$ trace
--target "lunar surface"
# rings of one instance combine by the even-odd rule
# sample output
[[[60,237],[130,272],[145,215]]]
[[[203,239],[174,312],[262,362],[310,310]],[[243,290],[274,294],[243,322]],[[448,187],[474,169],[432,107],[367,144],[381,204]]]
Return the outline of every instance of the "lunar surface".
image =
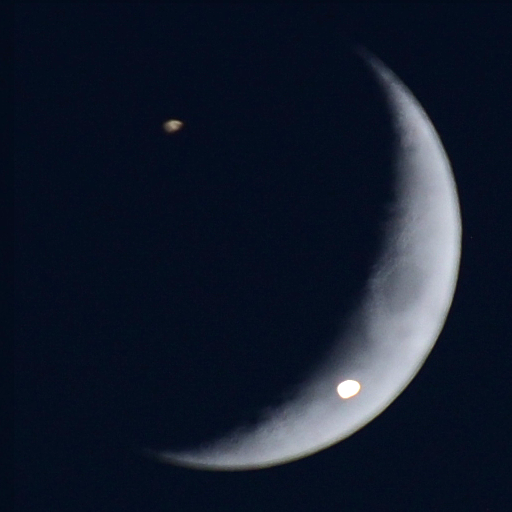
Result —
[[[420,369],[435,343],[442,329],[452,301],[458,275],[461,241],[461,223],[457,192],[449,161],[438,136],[427,115],[407,87],[378,59],[370,55],[363,55],[384,91],[392,117],[396,143],[394,154],[395,191],[393,208],[387,221],[384,242],[360,301],[336,339],[328,358],[311,372],[311,376],[291,399],[275,409],[254,426],[234,431],[208,444],[185,451],[164,451],[151,453],[161,461],[205,470],[252,470],[286,463],[320,451],[348,437],[382,413],[410,382]]]

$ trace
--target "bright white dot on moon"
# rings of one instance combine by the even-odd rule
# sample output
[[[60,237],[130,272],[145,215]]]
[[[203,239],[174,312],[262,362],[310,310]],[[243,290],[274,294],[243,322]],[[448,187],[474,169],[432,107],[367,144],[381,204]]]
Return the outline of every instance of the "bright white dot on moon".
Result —
[[[182,128],[184,123],[182,121],[175,119],[171,119],[166,121],[163,123],[163,128],[165,132],[170,134],[178,131]]]
[[[351,380],[347,380],[340,383],[337,388],[338,393],[341,398],[346,399],[352,397],[358,393],[361,387],[358,381]]]

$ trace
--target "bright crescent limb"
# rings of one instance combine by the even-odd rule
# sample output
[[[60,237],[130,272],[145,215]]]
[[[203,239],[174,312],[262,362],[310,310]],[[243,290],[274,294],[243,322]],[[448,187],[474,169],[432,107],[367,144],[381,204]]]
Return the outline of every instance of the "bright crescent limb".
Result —
[[[381,62],[373,56],[365,54],[365,58],[376,75],[386,94],[394,122],[397,139],[395,162],[396,195],[382,251],[375,266],[362,299],[346,328],[341,332],[329,358],[315,373],[293,399],[273,411],[253,428],[237,431],[206,446],[182,452],[159,452],[155,455],[162,461],[197,468],[213,470],[239,470],[256,469],[285,463],[319,451],[349,436],[380,414],[403,390],[419,370],[434,345],[443,326],[453,298],[459,267],[461,237],[461,223],[457,193],[449,162],[438,136],[427,115],[407,87]],[[360,392],[348,399],[341,399],[336,388],[346,379],[360,382]]]

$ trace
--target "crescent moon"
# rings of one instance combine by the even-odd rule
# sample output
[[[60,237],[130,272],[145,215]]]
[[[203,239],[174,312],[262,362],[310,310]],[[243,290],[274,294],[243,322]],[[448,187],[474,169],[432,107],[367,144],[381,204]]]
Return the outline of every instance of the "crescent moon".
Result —
[[[392,116],[396,138],[394,165],[395,194],[382,248],[361,299],[335,343],[329,358],[319,365],[292,399],[275,409],[253,427],[238,430],[209,444],[184,451],[151,452],[161,461],[204,470],[251,470],[288,463],[324,449],[351,435],[383,412],[414,378],[432,349],[442,329],[452,301],[458,274],[461,246],[461,219],[456,187],[450,164],[439,137],[424,110],[406,86],[377,58],[364,51],[363,56],[382,87]]]

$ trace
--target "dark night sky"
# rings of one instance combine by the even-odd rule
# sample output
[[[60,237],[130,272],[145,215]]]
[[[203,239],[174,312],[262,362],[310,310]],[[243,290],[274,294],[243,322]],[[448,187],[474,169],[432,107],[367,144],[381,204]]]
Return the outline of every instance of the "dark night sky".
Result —
[[[12,187],[15,221],[16,288],[13,321],[16,337],[12,374],[15,403],[13,454],[17,510],[30,511],[363,511],[505,511],[512,500],[512,413],[510,316],[512,302],[511,169],[512,5],[458,4],[241,5],[27,4],[15,7],[13,24],[15,136]],[[454,167],[463,215],[463,251],[459,281],[450,316],[435,348],[416,379],[385,412],[352,437],[314,456],[276,468],[240,473],[201,472],[155,463],[136,451],[143,446],[175,447],[197,442],[253,417],[299,380],[333,340],[340,321],[364,283],[377,248],[385,209],[390,196],[390,125],[379,88],[353,50],[359,44],[374,52],[410,87],[435,124]],[[161,123],[170,117],[185,121],[184,130],[171,136],[164,134]]]

